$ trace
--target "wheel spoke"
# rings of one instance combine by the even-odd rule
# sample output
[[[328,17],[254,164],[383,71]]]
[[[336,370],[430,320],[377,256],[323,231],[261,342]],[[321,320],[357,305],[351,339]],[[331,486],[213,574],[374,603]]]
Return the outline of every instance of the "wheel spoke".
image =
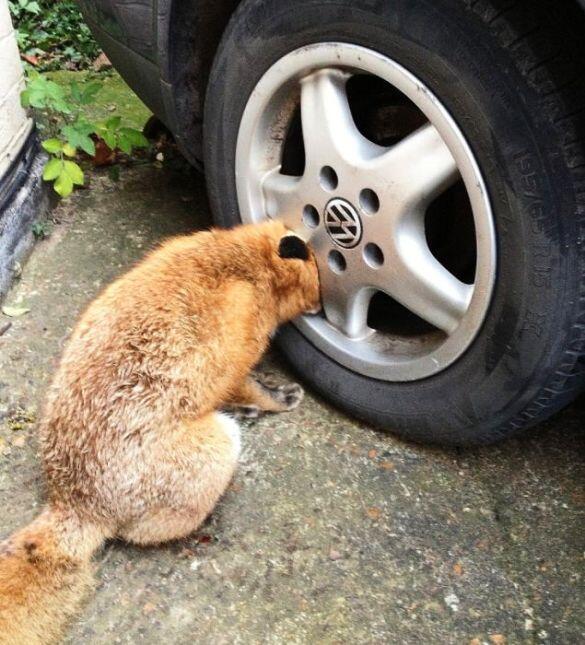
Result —
[[[301,115],[305,152],[308,165],[314,167],[331,163],[336,159],[342,159],[352,165],[360,158],[369,158],[380,153],[381,149],[361,135],[354,122],[349,105],[346,90],[347,73],[329,67],[304,78],[301,85]]]
[[[324,230],[320,229],[315,234],[311,242],[318,261],[323,310],[329,322],[342,333],[351,338],[362,338],[372,332],[367,325],[368,305],[374,290],[363,283],[359,277],[362,273],[359,269],[360,263],[359,254],[337,249],[331,242]],[[332,268],[329,261],[330,252],[341,254],[346,263],[345,268],[341,273],[337,273]]]
[[[435,127],[429,124],[413,133],[384,153],[369,161],[366,165],[365,171],[375,173],[378,185],[387,186],[386,198],[393,203],[393,210],[405,214],[414,210],[421,211],[436,197],[457,180],[459,173],[455,160]]]
[[[345,284],[343,279],[338,276],[332,276],[327,281],[329,283],[323,293],[323,309],[329,322],[347,336],[356,339],[362,338],[370,333],[367,323],[368,306],[373,293],[372,289],[364,287],[358,287]]]
[[[424,229],[421,223],[413,222],[407,227],[403,227],[397,234],[396,246],[386,269],[381,272],[379,285],[399,302],[420,317],[448,334],[454,333],[467,310],[473,291],[473,286],[464,283],[451,273],[432,255],[425,238]]]
[[[302,211],[303,205],[299,189],[300,188],[301,178],[281,174],[278,168],[265,175],[262,184],[262,188],[265,200],[266,210],[267,215],[273,219],[280,219],[292,230],[298,230],[301,226]]]

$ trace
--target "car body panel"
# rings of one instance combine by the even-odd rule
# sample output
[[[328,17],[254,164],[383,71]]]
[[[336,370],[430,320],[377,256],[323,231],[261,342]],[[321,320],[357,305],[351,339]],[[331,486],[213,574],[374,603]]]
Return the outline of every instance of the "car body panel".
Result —
[[[155,36],[156,32],[154,15],[156,8],[156,0],[79,0],[82,10],[86,19],[92,23],[92,27],[97,27],[101,33],[105,33],[141,56],[152,62],[156,62],[156,47]]]
[[[206,85],[214,54],[224,29],[239,0],[104,0],[78,0],[84,15],[97,40],[121,75],[146,104],[171,130],[183,152],[192,163],[199,165],[201,156],[203,105]]]

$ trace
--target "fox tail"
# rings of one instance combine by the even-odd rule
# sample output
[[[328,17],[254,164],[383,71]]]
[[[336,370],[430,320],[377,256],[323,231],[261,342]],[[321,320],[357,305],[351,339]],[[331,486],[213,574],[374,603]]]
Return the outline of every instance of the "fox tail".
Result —
[[[18,531],[0,545],[0,641],[1,645],[44,644],[57,641],[71,618],[77,611],[91,587],[93,578],[91,560],[93,554],[104,542],[106,535],[99,527],[86,523],[71,512],[63,511],[48,507],[28,526]]]

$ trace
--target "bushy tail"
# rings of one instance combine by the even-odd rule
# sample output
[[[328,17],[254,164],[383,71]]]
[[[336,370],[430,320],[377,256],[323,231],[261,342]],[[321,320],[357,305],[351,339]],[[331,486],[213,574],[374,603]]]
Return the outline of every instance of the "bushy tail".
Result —
[[[104,540],[105,534],[98,528],[85,523],[72,514],[48,508],[28,526],[12,535],[6,542],[0,544],[0,645],[27,645],[52,643],[59,639],[67,623],[77,611],[92,583],[91,556]]]

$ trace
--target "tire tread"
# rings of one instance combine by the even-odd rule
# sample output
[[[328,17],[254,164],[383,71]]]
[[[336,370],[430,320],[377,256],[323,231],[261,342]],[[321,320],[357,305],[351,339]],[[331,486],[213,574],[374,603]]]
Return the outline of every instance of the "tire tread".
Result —
[[[585,107],[585,75],[581,72],[585,64],[585,49],[582,45],[579,52],[569,51],[565,34],[546,18],[546,13],[553,5],[547,0],[517,0],[500,11],[492,18],[487,18],[489,5],[493,11],[503,4],[502,0],[479,0],[470,7],[499,37],[501,46],[507,50],[526,81],[540,95],[543,110],[556,116],[550,120],[558,134],[567,168],[574,177],[578,224],[580,230],[585,232],[585,193],[577,191],[578,183],[584,179],[581,169],[585,167],[585,138],[583,134]],[[585,338],[582,321],[585,314],[585,279],[580,279],[579,294],[573,314],[573,322],[567,333],[567,348],[559,358],[549,377],[525,408],[497,429],[498,434],[506,435],[537,423],[560,409],[582,391],[585,379]],[[580,277],[585,276],[585,251],[581,232],[578,256]],[[567,34],[573,34],[569,40],[576,43],[577,37],[570,18],[577,16],[570,10],[565,13]],[[502,36],[506,28],[518,31],[516,38],[507,43]]]

